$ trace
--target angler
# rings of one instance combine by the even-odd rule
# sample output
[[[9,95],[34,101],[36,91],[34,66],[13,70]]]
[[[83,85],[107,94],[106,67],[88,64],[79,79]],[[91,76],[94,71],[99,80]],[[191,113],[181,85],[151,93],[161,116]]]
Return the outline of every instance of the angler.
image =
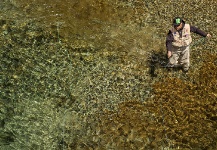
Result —
[[[166,41],[167,55],[169,59],[169,65],[172,66],[181,66],[183,71],[184,72],[188,72],[190,65],[190,48],[189,48],[192,41],[191,32],[192,32],[204,37],[209,37],[210,39],[211,35],[208,33],[206,33],[203,31],[194,26],[185,23],[185,22],[182,18],[178,17],[177,17],[173,19],[173,25],[171,29],[169,31],[166,38]]]

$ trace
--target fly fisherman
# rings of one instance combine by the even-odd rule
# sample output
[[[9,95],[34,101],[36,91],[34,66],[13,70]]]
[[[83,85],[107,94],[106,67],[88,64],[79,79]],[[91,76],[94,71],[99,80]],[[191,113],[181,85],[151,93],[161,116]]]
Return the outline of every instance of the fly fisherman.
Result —
[[[166,41],[167,55],[169,59],[169,66],[173,67],[174,66],[181,66],[184,73],[185,71],[185,74],[188,70],[190,65],[190,51],[189,47],[192,41],[191,35],[190,32],[193,32],[200,35],[204,37],[211,37],[211,35],[195,27],[185,23],[186,22],[179,17],[177,17],[173,19],[173,26],[169,31],[166,38]]]

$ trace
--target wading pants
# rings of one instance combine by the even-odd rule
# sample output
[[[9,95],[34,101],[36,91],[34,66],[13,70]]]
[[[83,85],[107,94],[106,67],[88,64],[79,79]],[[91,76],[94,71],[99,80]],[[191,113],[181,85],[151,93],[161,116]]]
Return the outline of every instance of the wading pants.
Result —
[[[186,46],[182,47],[173,47],[172,51],[172,55],[169,59],[170,64],[175,65],[181,65],[184,71],[187,71],[189,69],[190,63],[190,51],[189,46]]]

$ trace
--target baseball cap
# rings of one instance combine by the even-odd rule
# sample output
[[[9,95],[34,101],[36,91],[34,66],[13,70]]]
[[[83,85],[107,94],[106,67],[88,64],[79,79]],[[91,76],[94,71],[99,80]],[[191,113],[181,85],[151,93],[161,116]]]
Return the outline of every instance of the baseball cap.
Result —
[[[179,26],[181,24],[182,20],[180,17],[177,17],[173,19],[173,25],[175,26]]]

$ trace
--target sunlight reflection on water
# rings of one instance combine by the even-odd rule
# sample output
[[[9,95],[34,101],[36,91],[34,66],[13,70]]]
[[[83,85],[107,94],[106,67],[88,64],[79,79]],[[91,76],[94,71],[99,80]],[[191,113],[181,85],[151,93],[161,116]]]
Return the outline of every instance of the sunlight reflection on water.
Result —
[[[26,0],[21,1],[16,0],[12,0],[14,1],[10,1],[14,9],[20,10],[16,12],[19,13],[20,18],[15,19],[34,20],[39,23],[48,28],[52,26],[57,26],[57,24],[61,23],[60,31],[61,35],[69,38],[73,34],[82,34],[80,35],[88,34],[92,34],[96,32],[102,31],[102,25],[105,27],[104,25],[112,21],[115,25],[117,20],[118,22],[120,18],[114,17],[118,15],[112,5],[115,1],[108,3],[109,2],[92,1],[82,0],[84,1],[72,0],[74,1],[68,0],[46,0],[48,1],[36,0],[32,1]],[[16,13],[10,16],[11,17],[15,17]]]

